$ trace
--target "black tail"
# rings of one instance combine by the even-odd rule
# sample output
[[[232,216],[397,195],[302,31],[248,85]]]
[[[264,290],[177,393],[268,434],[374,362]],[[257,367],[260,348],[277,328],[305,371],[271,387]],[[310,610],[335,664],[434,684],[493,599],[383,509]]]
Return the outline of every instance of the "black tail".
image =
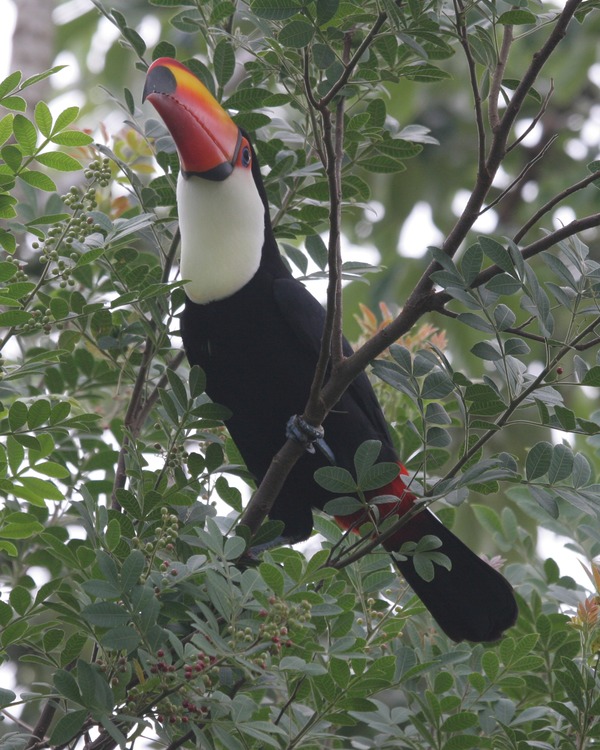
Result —
[[[394,561],[403,576],[430,612],[442,630],[454,641],[492,642],[500,639],[504,631],[516,622],[518,610],[512,587],[502,575],[479,557],[451,532],[428,510],[417,515],[419,538],[429,533],[436,536],[443,542],[440,551],[447,555],[453,565],[450,571],[436,564],[434,578],[429,583],[418,575],[410,558],[404,562]]]

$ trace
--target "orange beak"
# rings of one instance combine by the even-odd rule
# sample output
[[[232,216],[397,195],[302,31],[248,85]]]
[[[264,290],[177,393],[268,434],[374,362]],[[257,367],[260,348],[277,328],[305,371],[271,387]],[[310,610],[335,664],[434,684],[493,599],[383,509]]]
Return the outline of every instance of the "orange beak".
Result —
[[[243,137],[238,127],[209,91],[190,70],[176,60],[169,58],[158,58],[149,67],[143,93],[143,101],[149,100],[158,112],[174,139],[179,155],[182,170],[185,176],[192,174],[211,180],[222,180],[231,174],[236,164]]]

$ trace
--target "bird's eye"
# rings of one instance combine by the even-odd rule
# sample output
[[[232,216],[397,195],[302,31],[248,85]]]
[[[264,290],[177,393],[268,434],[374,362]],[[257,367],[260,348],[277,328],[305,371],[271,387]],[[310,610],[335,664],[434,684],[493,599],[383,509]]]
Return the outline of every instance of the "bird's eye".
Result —
[[[242,150],[241,155],[241,162],[242,166],[247,167],[250,165],[251,157],[251,153],[249,148],[245,146]]]

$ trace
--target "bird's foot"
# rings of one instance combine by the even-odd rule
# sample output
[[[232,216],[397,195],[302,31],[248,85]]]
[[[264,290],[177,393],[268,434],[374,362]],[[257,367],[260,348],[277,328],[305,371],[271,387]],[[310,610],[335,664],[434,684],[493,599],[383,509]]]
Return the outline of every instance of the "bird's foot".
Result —
[[[319,449],[331,464],[336,464],[333,452],[324,439],[324,431],[322,427],[316,427],[310,424],[299,415],[293,415],[288,421],[286,428],[286,437],[294,440],[299,443],[310,453],[315,453],[315,446]]]

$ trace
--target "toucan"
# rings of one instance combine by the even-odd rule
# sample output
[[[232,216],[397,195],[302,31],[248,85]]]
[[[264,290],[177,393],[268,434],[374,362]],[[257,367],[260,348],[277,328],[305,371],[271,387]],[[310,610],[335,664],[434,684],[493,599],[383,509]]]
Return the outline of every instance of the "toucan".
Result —
[[[225,425],[252,475],[260,483],[272,459],[289,436],[299,439],[298,430],[286,427],[292,417],[303,413],[316,366],[325,317],[324,309],[299,280],[293,277],[280,255],[270,219],[268,201],[257,157],[248,134],[238,127],[205,86],[187,67],[172,58],[157,58],[148,69],[142,98],[151,102],[173,137],[180,161],[177,198],[181,245],[180,265],[186,298],[181,320],[181,335],[189,363],[204,368],[208,396],[231,411]],[[445,633],[455,641],[491,642],[499,639],[504,631],[515,623],[518,612],[513,589],[506,579],[445,527],[428,508],[416,514],[383,545],[393,554],[404,544],[432,534],[442,542],[439,550],[451,561],[451,569],[436,564],[434,579],[427,581],[418,574],[410,556],[402,561],[392,555],[401,575],[408,582]],[[316,470],[334,460],[336,465],[353,471],[355,452],[366,441],[380,441],[379,461],[399,463],[398,477],[370,495],[391,495],[398,499],[377,507],[380,517],[406,514],[416,500],[405,482],[407,473],[397,456],[383,413],[365,372],[355,379],[323,422],[324,436],[323,450],[306,450],[289,475],[270,512],[270,518],[283,522],[283,538],[288,544],[307,539],[313,530],[313,509],[321,509],[335,496],[314,481]],[[345,529],[360,525],[361,518],[355,514],[337,519]]]

